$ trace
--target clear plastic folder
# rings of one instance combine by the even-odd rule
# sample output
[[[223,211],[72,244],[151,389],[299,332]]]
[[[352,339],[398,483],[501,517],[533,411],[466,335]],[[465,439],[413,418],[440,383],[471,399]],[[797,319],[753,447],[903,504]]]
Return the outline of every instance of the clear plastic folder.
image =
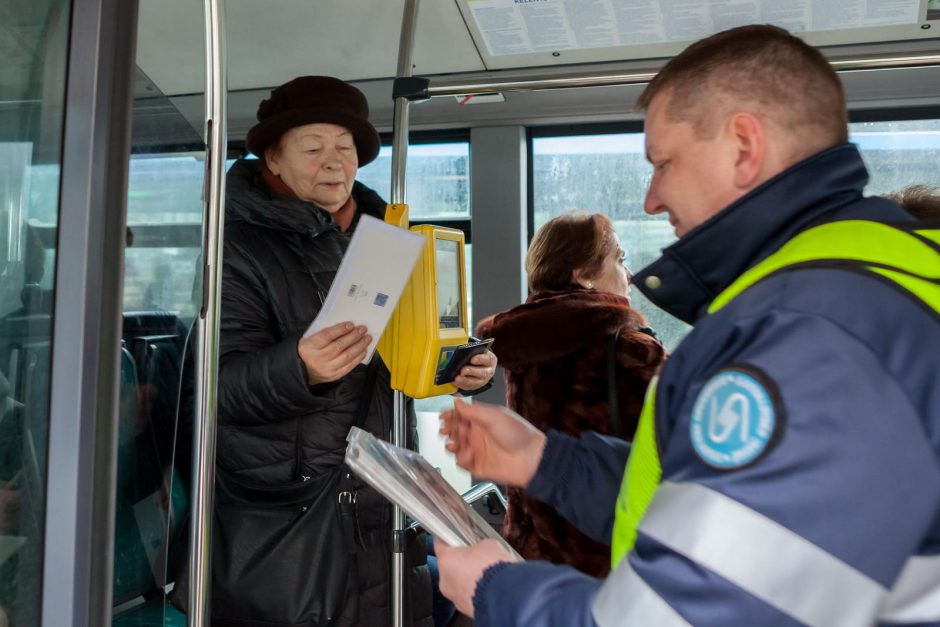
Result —
[[[450,485],[425,459],[415,452],[391,445],[354,426],[348,435],[345,462],[357,475],[391,501],[396,503],[430,533],[452,546],[470,546],[486,539],[496,539],[518,560],[522,559],[505,541]]]

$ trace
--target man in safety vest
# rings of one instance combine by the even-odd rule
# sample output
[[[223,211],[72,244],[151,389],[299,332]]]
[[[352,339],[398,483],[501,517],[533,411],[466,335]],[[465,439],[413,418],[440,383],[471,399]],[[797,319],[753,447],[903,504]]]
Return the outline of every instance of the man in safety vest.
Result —
[[[869,178],[857,149],[848,143],[844,96],[839,80],[821,53],[777,27],[747,26],[720,33],[694,44],[664,67],[641,96],[638,107],[646,111],[646,153],[654,169],[645,204],[647,214],[666,213],[680,240],[635,278],[635,283],[657,306],[696,326],[669,359],[649,393],[633,445],[589,432],[580,438],[538,430],[504,408],[461,404],[441,418],[457,462],[475,475],[526,488],[527,493],[551,505],[591,537],[611,543],[613,571],[602,581],[567,567],[539,562],[517,563],[493,540],[468,548],[437,547],[442,591],[479,625],[590,625],[695,626],[940,624],[940,230],[917,222],[890,201],[861,194]]]

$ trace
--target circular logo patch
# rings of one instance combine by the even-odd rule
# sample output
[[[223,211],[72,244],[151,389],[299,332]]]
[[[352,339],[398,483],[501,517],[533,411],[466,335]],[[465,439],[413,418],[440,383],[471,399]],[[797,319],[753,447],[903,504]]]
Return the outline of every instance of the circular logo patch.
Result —
[[[767,447],[773,436],[778,419],[772,397],[765,384],[752,375],[738,370],[724,370],[712,377],[699,394],[693,407],[690,428],[690,436],[694,450],[706,464],[721,469],[732,469],[744,466],[755,460]]]

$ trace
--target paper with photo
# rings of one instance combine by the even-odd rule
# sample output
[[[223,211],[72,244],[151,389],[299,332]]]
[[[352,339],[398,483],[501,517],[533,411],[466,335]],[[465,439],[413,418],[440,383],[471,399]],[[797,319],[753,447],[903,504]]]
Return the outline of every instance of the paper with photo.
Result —
[[[486,539],[496,539],[516,560],[523,560],[510,546],[454,489],[421,455],[380,440],[364,430],[354,427],[349,432],[345,462],[357,475],[391,501],[396,503],[430,533],[452,546],[470,546]]]
[[[358,325],[365,325],[372,339],[362,363],[368,363],[409,279],[426,241],[424,236],[386,223],[370,216],[362,215],[320,312],[303,335],[307,337],[329,326],[348,321]]]

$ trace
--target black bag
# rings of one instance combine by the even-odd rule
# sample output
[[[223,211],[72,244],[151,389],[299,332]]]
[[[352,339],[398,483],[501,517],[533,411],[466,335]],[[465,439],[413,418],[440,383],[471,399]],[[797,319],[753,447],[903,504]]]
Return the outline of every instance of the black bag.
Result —
[[[358,584],[355,564],[354,515],[354,494],[347,469],[342,465],[310,481],[276,487],[247,485],[220,474],[217,480],[212,546],[212,575],[211,610],[212,624],[229,626],[290,625],[353,625],[357,618]]]
[[[214,516],[213,520],[210,613],[213,627],[343,627],[356,624],[358,617],[358,581],[355,556],[358,536],[355,483],[347,467],[341,464],[320,476],[288,484],[270,485],[249,482],[217,469]],[[370,366],[354,425],[361,427],[368,412],[377,374],[376,358]],[[183,572],[172,595],[174,604],[185,612],[188,601],[188,572]],[[183,570],[188,570],[188,559]]]

